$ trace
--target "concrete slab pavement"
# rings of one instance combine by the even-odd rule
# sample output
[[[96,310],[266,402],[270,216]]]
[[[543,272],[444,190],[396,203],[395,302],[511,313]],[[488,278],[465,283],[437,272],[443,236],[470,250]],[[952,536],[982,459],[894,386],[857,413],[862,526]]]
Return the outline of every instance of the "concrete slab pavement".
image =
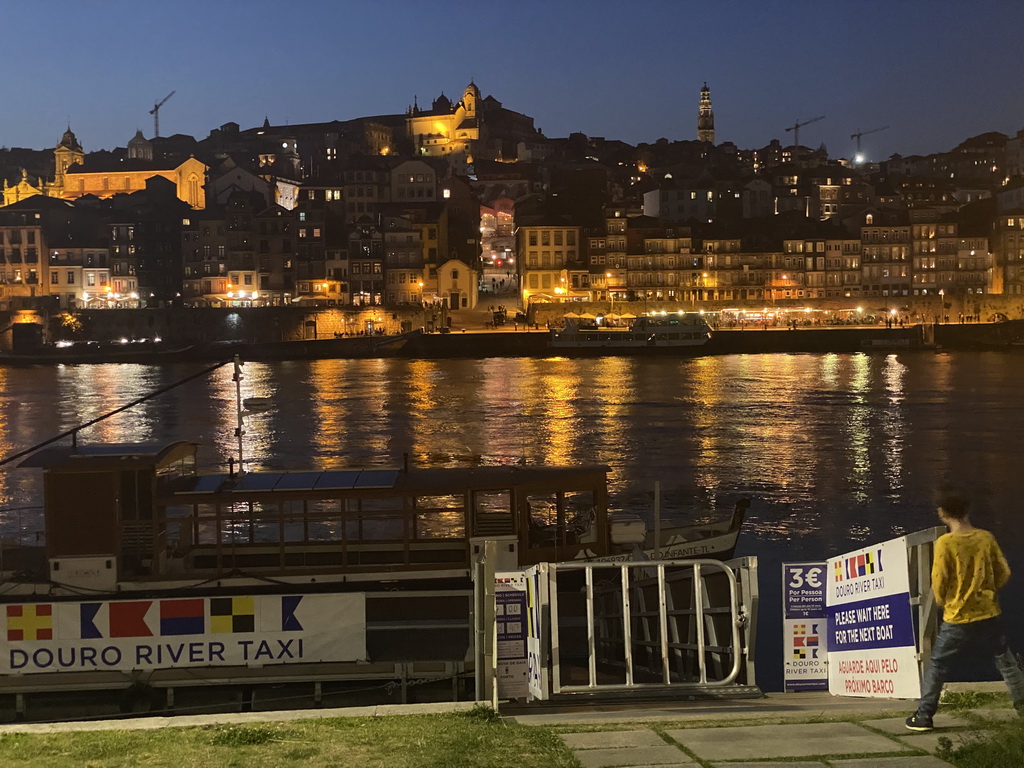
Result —
[[[670,768],[674,766],[687,766],[691,768],[695,763],[691,758],[674,746],[666,745],[660,747],[646,747],[631,749],[599,749],[576,751],[575,756],[584,768],[631,768],[641,766],[659,766],[663,768]]]
[[[626,730],[561,734],[562,738],[584,768],[625,768],[629,766],[689,766],[697,763],[692,756],[716,768],[765,768],[784,765],[790,768],[819,768],[839,766],[850,768],[935,768],[949,764],[930,754],[922,754],[921,747],[905,743],[904,739],[882,734],[856,723],[832,723],[753,726],[725,726],[713,728],[671,729],[663,733],[674,743],[669,743],[657,732],[643,726]],[[939,743],[937,737],[922,745],[933,749]],[[954,734],[968,732],[949,729],[938,733]],[[851,759],[840,756],[852,754],[863,756]],[[800,757],[815,758],[801,761]]]
[[[861,758],[846,760],[835,760],[829,762],[833,768],[947,768],[951,764],[931,755],[921,756],[895,757],[889,758]],[[792,766],[788,762],[786,766]]]
[[[512,719],[523,724],[544,725],[567,724],[598,724],[603,722],[700,721],[739,721],[752,719],[807,720],[815,718],[832,719],[906,716],[914,706],[904,700],[861,698],[840,698],[824,692],[774,693],[757,698],[686,701],[681,700],[611,703],[590,703],[580,706],[542,709],[538,707],[501,709]]]
[[[875,754],[886,755],[903,751],[909,752],[912,748],[853,723],[816,723],[712,728],[674,729],[664,731],[667,735],[702,759],[710,761],[814,757],[825,755]]]
[[[616,731],[604,731],[564,734],[560,737],[571,749],[578,750],[635,748],[653,746],[663,746],[667,743],[654,731],[644,729],[642,730]]]
[[[695,761],[676,746],[668,743],[658,734],[647,729],[636,730],[575,733],[561,735],[562,740],[573,750],[576,757],[584,768],[623,768],[637,766],[692,766]]]

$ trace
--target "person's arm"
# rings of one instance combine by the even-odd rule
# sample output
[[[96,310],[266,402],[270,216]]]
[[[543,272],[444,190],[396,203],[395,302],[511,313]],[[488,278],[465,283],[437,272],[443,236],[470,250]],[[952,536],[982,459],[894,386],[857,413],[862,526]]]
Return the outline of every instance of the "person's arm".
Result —
[[[992,545],[993,549],[992,555],[993,571],[995,586],[997,590],[1001,589],[1008,581],[1010,576],[1010,569],[1007,561],[1001,549],[993,537]]]
[[[931,578],[933,595],[937,605],[942,607],[946,604],[955,568],[951,552],[944,537],[940,537],[936,542],[934,549],[934,555]]]

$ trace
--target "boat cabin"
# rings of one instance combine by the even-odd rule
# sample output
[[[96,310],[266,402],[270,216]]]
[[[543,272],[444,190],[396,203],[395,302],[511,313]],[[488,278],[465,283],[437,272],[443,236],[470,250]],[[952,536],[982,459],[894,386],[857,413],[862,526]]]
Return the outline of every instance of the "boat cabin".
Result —
[[[611,551],[607,509],[607,465],[544,467],[509,465],[460,468],[389,468],[198,474],[195,443],[175,442],[164,445],[99,445],[42,449],[20,465],[44,470],[45,549],[51,582],[102,589],[121,588],[125,582],[152,582],[232,576],[257,577],[352,575],[391,572],[422,572],[426,576],[468,571],[476,548],[485,540],[498,540],[500,568],[517,568],[541,562],[608,555]]]

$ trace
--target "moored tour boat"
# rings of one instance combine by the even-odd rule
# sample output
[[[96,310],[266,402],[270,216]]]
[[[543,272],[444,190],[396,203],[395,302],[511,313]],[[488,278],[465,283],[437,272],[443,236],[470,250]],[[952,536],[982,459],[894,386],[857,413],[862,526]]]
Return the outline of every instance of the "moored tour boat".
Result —
[[[495,541],[497,571],[513,571],[541,562],[731,556],[743,519],[744,501],[724,523],[683,528],[665,527],[654,537],[639,520],[608,513],[607,466],[479,466],[460,468],[401,467],[302,471],[199,473],[196,443],[72,445],[41,448],[18,466],[43,470],[43,532],[0,540],[0,630],[0,692],[20,697],[27,691],[113,688],[127,692],[121,708],[134,708],[139,690],[165,689],[169,707],[175,687],[359,680],[448,676],[456,682],[473,666],[474,566],[488,541]],[[239,418],[244,414],[240,372],[235,366]]]
[[[589,318],[570,315],[566,317],[564,329],[552,331],[550,343],[551,348],[574,350],[599,349],[675,349],[698,348],[709,342],[712,330],[701,314],[680,312],[672,313],[660,312],[633,318],[617,318],[631,321],[625,325],[616,325],[616,319],[609,320],[608,316]]]

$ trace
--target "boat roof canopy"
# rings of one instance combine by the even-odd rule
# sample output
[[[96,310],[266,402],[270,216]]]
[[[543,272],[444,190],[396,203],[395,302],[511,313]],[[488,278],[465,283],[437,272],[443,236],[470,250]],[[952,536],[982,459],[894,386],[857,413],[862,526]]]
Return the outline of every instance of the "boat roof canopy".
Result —
[[[96,470],[126,468],[130,466],[162,466],[176,462],[196,453],[196,442],[176,441],[168,444],[142,443],[111,443],[71,446],[53,446],[41,449],[18,464],[18,468],[41,468],[45,470]]]
[[[207,499],[236,495],[252,497],[280,493],[312,494],[330,497],[334,492],[357,491],[387,491],[404,495],[420,495],[461,493],[467,490],[507,489],[514,486],[530,489],[572,488],[578,485],[578,490],[593,486],[599,477],[602,482],[610,470],[607,465],[544,466],[490,465],[490,466],[434,468],[413,467],[408,470],[378,468],[317,471],[269,472],[248,472],[233,477],[228,473],[196,476],[188,479],[188,484],[176,487],[167,499],[189,497],[188,503],[200,503]]]
[[[205,494],[226,491],[240,492],[297,491],[314,491],[368,489],[385,489],[393,487],[400,471],[396,469],[365,470],[274,472],[245,473],[238,478],[226,473],[222,474],[197,476],[190,487],[177,490],[175,495],[192,494]]]

